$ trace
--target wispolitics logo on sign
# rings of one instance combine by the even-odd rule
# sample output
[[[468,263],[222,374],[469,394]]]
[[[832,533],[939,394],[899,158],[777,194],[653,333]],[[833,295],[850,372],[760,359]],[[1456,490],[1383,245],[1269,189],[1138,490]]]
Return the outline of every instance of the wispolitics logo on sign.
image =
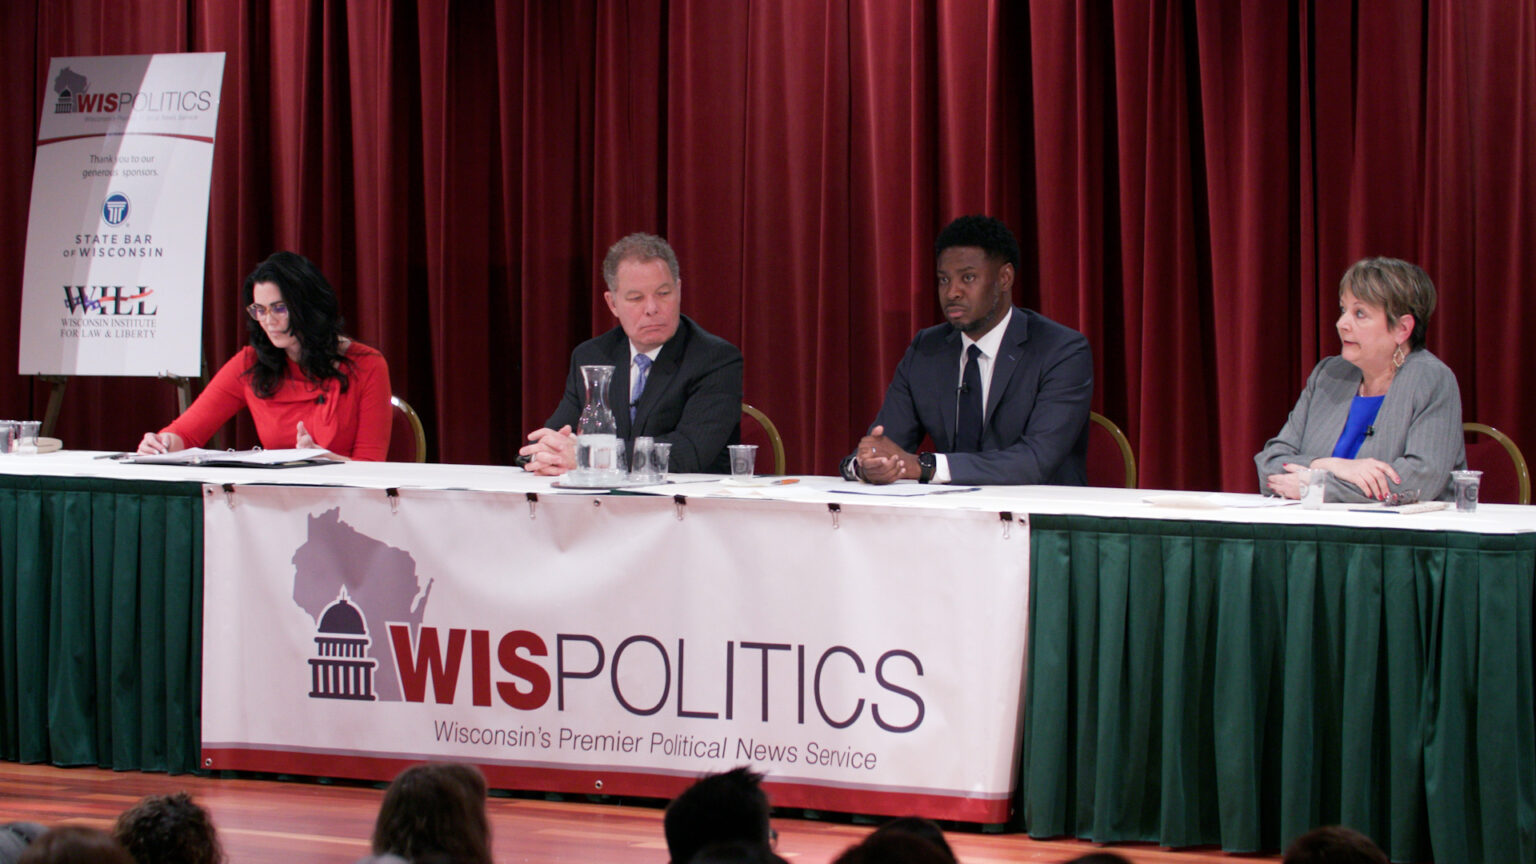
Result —
[[[206,112],[212,109],[216,100],[215,92],[208,89],[139,90],[116,92],[90,92],[90,82],[88,78],[66,66],[53,75],[53,89],[56,95],[54,114],[125,114],[136,111],[151,112]]]
[[[203,273],[209,185],[223,65],[223,54],[177,54],[111,57],[54,58],[47,78],[53,97],[41,118],[28,226],[19,359],[22,374],[195,375],[200,368]],[[57,314],[61,290],[66,314]]]
[[[1002,821],[1011,787],[1022,658],[1022,620],[995,612],[1002,593],[1022,611],[1026,546],[997,539],[996,519],[943,520],[943,526],[997,546],[998,568],[980,578],[990,595],[963,600],[970,614],[939,619],[925,578],[910,570],[912,555],[868,555],[868,546],[835,550],[819,564],[722,514],[720,525],[700,526],[679,545],[670,507],[627,520],[634,537],[616,545],[587,501],[551,501],[540,520],[509,520],[510,502],[452,492],[413,500],[387,522],[373,494],[327,489],[240,489],[236,507],[205,510],[206,575],[203,751],[210,767],[386,778],[410,759],[449,758],[475,762],[500,786],[591,792],[594,774],[615,794],[672,794],[679,779],[748,762],[769,773],[782,804],[826,807],[854,795],[872,812],[927,812],[976,821]],[[729,561],[739,572],[724,582],[700,561]],[[881,525],[882,539],[896,540],[913,526]],[[853,621],[838,610],[861,609]]]

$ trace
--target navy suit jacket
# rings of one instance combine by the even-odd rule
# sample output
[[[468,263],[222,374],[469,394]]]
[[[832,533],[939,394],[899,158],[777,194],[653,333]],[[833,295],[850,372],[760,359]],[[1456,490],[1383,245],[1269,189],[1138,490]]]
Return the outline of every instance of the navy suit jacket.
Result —
[[[884,426],[884,434],[909,452],[915,452],[926,436],[947,457],[951,483],[998,485],[1023,484],[1085,485],[1088,424],[1093,382],[1093,359],[1085,336],[1032,311],[1015,307],[993,365],[984,422],[982,453],[953,453],[957,413],[962,338],[959,330],[946,323],[919,331],[898,366],[874,425]]]
[[[743,357],[734,345],[706,331],[686,316],[680,316],[679,328],[656,356],[631,424],[629,406],[631,357],[629,340],[619,326],[580,345],[573,351],[566,389],[558,408],[544,425],[553,430],[568,425],[575,431],[585,402],[585,388],[580,365],[610,365],[615,368],[608,395],[620,438],[630,446],[635,436],[649,436],[672,445],[668,470],[679,473],[730,473],[727,444],[738,442],[742,399]]]

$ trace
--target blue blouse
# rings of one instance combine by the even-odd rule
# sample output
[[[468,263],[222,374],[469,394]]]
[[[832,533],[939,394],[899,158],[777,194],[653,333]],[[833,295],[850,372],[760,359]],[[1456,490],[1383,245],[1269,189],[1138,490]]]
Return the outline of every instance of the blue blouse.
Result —
[[[1332,457],[1351,459],[1356,457],[1366,437],[1374,432],[1372,426],[1384,399],[1384,395],[1369,397],[1357,395],[1352,400],[1347,421],[1332,453]]]

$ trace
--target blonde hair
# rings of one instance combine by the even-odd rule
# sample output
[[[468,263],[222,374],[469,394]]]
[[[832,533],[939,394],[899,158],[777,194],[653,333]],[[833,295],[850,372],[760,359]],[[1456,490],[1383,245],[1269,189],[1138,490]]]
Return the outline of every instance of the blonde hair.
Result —
[[[1359,260],[1344,272],[1339,285],[1340,297],[1347,290],[1363,303],[1384,310],[1390,321],[1395,322],[1404,315],[1412,315],[1414,322],[1409,339],[1410,351],[1424,348],[1428,321],[1436,306],[1437,296],[1433,282],[1423,269],[1414,264],[1394,258],[1376,257]]]

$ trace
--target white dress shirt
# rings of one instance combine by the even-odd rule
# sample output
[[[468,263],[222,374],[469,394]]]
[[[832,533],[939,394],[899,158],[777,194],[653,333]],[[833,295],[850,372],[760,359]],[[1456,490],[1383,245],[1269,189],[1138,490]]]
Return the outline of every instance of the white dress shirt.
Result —
[[[969,347],[974,343],[982,352],[978,360],[981,385],[981,399],[984,413],[987,406],[994,361],[999,351],[1012,314],[1010,307],[1004,317],[995,325],[978,339],[973,339],[967,334],[961,333],[962,343],[956,381],[956,392],[957,408],[960,390],[963,383],[965,366],[969,359]],[[950,479],[946,454],[935,454],[935,471],[930,483],[949,483]],[[983,428],[986,422],[983,415]]]

